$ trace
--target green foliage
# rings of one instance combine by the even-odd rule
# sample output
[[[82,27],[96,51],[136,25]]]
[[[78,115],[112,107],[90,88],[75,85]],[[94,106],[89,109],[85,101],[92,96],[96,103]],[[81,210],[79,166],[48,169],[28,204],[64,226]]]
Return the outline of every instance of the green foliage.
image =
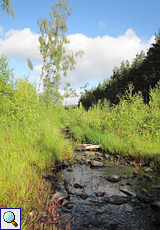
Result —
[[[13,1],[5,0],[0,0],[1,5],[0,6],[2,11],[7,11],[7,13],[12,15],[13,17],[14,19],[15,17],[14,12],[14,8],[11,6],[12,2]]]
[[[30,70],[33,70],[33,65],[30,59],[28,57],[27,62],[28,66]]]
[[[95,105],[91,108],[87,112],[82,105],[82,103],[80,103],[79,109],[69,110],[69,120],[67,126],[71,131],[70,135],[77,140],[82,141],[88,143],[98,144],[102,144],[104,149],[114,154],[120,154],[124,156],[128,154],[133,157],[141,158],[145,160],[151,158],[160,160],[159,148],[160,138],[160,108],[159,104],[160,96],[160,83],[158,83],[156,87],[150,91],[150,101],[149,105],[145,105],[143,97],[141,92],[133,94],[134,90],[133,84],[129,85],[125,93],[119,100],[119,104],[111,107],[109,101],[106,101],[106,107],[104,102],[103,108],[101,105],[101,100]]]
[[[4,113],[6,109],[8,109],[11,99],[12,101],[13,93],[13,68],[12,70],[9,66],[9,62],[6,55],[4,54],[3,53],[0,57],[0,113]]]

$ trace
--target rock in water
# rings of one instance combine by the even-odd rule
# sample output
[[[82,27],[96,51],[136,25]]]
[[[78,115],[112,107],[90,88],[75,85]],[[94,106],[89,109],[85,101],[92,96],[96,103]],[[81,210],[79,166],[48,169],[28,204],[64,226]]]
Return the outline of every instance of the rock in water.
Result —
[[[88,198],[89,196],[85,193],[81,193],[83,194],[79,194],[79,197],[84,200]]]
[[[145,195],[141,194],[137,194],[137,196],[136,196],[141,202],[148,203],[151,201],[149,197]]]
[[[119,190],[128,196],[133,196],[135,195],[125,190],[121,189]]]
[[[91,161],[91,166],[94,167],[102,167],[103,165],[104,164],[98,161],[92,160]]]
[[[114,176],[110,176],[105,179],[109,181],[112,182],[117,182],[121,180],[121,176],[113,175]]]
[[[105,199],[105,202],[108,203],[118,205],[122,205],[120,204],[126,203],[126,200],[120,196],[118,195],[113,195],[110,197]]]
[[[151,203],[151,207],[154,209],[160,209],[160,201],[155,201]]]
[[[98,197],[101,197],[105,195],[105,191],[101,191],[99,193],[98,191],[95,195]]]
[[[68,193],[64,190],[56,193],[55,193],[49,202],[53,202],[54,201],[59,202],[65,199],[68,199],[69,197]]]
[[[84,186],[77,183],[76,182],[73,186],[76,188],[80,188],[80,189],[84,188]]]

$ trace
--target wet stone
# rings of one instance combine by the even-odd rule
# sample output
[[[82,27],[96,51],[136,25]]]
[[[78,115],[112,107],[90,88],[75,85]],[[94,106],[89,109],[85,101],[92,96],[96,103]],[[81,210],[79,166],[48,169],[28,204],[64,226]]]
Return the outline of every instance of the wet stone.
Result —
[[[105,154],[105,157],[106,159],[110,159],[110,155],[109,154]]]
[[[160,217],[158,217],[155,221],[155,225],[160,226]]]
[[[75,188],[80,188],[80,189],[84,188],[84,186],[80,184],[76,183],[73,185]]]
[[[102,167],[103,165],[104,164],[98,161],[92,160],[91,161],[91,166],[94,167]]]
[[[61,207],[65,206],[70,202],[68,200],[64,199],[62,202]]]
[[[144,203],[149,203],[151,201],[149,197],[145,195],[141,194],[137,194],[137,196],[135,197],[139,198],[137,199]]]
[[[86,193],[82,193],[82,194],[77,195],[82,199],[84,200],[88,198],[89,197]]]
[[[122,197],[118,195],[113,195],[110,197],[105,199],[105,202],[108,203],[117,205],[121,205],[127,202],[126,201],[123,197]]]
[[[69,197],[68,193],[64,190],[56,193],[55,193],[49,202],[53,202],[54,201],[59,202],[65,199],[68,199]]]
[[[117,182],[121,180],[121,176],[113,175],[112,176],[106,177],[106,181],[107,180],[111,182]]]
[[[91,160],[90,159],[86,159],[85,162],[86,164],[90,164],[91,162]]]
[[[145,167],[147,165],[144,163],[139,163],[138,166],[141,167]]]
[[[67,172],[73,172],[73,169],[67,169]]]
[[[142,209],[146,209],[148,207],[147,204],[140,202],[138,204]]]
[[[74,205],[72,204],[67,204],[66,208],[70,210],[73,209]]]
[[[152,188],[159,189],[160,189],[160,185],[156,186],[152,185]]]
[[[134,194],[130,192],[129,192],[126,190],[124,190],[120,189],[120,191],[128,196],[134,196]]]
[[[153,169],[149,168],[147,168],[143,171],[148,173],[149,172],[153,172]]]
[[[129,182],[127,182],[126,185],[131,186],[133,185]]]
[[[101,191],[99,193],[98,191],[95,195],[98,197],[101,197],[105,195],[105,191]]]
[[[152,176],[143,175],[143,178],[148,181],[151,181],[152,180]]]
[[[133,174],[135,176],[136,176],[140,173],[138,171],[134,171]]]
[[[88,223],[93,226],[98,227],[105,224],[106,223],[98,220],[93,220]]]
[[[151,203],[151,207],[154,209],[160,209],[160,201],[155,201]]]

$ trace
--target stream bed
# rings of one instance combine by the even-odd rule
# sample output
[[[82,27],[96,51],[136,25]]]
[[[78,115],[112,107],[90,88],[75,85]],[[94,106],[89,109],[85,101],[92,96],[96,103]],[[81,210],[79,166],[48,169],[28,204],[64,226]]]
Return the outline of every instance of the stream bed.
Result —
[[[51,201],[58,201],[60,205],[58,209],[60,226],[60,229],[66,229],[67,222],[70,226],[70,229],[106,229],[143,230],[141,229],[150,230],[160,229],[160,175],[150,171],[146,165],[141,163],[140,167],[136,167],[128,163],[128,164],[116,158],[112,159],[109,155],[104,156],[100,153],[87,151],[75,152],[75,160],[71,166],[64,162],[66,167],[60,171],[60,175],[57,188]],[[96,165],[98,161],[100,165]]]

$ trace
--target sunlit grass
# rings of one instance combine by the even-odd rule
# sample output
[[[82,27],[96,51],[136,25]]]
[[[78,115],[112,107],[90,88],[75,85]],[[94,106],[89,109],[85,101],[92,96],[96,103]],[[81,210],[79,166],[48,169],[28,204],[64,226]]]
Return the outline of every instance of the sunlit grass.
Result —
[[[43,107],[43,110],[36,111],[39,113],[39,119],[35,122],[22,124],[15,120],[13,121],[4,115],[0,127],[0,161],[1,165],[0,170],[0,178],[1,176],[0,184],[1,192],[0,203],[0,207],[18,207],[22,208],[22,219],[23,229],[27,228],[25,223],[29,218],[28,212],[32,211],[34,209],[36,210],[38,206],[42,209],[43,205],[42,198],[45,199],[43,194],[49,193],[49,185],[46,186],[45,182],[43,182],[43,176],[56,162],[60,162],[65,159],[71,159],[73,156],[73,148],[71,142],[66,142],[60,128],[65,127],[60,121],[61,117],[66,111],[61,108],[45,111]]]

